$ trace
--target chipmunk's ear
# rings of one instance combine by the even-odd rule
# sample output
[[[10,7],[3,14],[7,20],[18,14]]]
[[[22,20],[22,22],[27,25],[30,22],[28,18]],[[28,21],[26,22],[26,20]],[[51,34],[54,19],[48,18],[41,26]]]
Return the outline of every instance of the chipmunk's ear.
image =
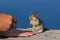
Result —
[[[32,12],[30,16],[33,16],[38,17],[38,13],[37,12],[33,12],[33,14]]]
[[[38,16],[37,12],[36,11],[35,13],[34,13],[37,18]]]
[[[29,17],[29,19],[32,19],[30,18],[34,16],[38,18],[38,16],[37,12],[32,12]]]

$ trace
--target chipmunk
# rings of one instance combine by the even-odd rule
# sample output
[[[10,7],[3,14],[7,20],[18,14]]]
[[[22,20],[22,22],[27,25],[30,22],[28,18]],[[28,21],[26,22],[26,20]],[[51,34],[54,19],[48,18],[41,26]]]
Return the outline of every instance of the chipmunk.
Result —
[[[32,31],[36,33],[37,34],[38,33],[42,33],[44,30],[44,26],[43,22],[39,19],[37,14],[36,13],[32,13],[29,17],[30,21],[30,25],[32,26]]]

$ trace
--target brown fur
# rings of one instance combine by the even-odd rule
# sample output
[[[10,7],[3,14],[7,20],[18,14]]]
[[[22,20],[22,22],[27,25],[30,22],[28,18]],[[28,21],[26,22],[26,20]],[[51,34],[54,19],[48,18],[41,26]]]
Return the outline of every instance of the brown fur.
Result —
[[[38,33],[43,32],[44,28],[44,26],[40,19],[39,19],[37,14],[33,13],[34,14],[31,14],[29,18],[30,18],[30,25],[32,25],[32,31],[36,33]]]
[[[30,17],[30,25],[35,26],[37,26],[41,24],[41,22],[38,17],[37,14],[31,14]]]

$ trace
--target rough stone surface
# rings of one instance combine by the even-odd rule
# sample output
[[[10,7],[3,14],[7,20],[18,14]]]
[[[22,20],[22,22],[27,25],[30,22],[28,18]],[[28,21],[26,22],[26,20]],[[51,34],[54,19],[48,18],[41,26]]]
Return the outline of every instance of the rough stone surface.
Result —
[[[0,40],[60,40],[60,30],[48,30],[42,33],[40,33],[30,37],[12,37],[1,39]],[[19,28],[16,30],[25,30],[23,31],[27,30],[25,31],[30,30],[31,32],[31,28],[25,29],[21,28],[23,29]]]

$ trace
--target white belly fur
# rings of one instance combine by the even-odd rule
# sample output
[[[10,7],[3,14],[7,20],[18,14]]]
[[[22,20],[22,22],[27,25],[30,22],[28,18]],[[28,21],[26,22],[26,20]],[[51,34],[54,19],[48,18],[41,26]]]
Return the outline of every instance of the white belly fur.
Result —
[[[44,26],[42,22],[41,25],[37,26],[38,27],[34,26],[32,27],[32,31],[36,33],[40,33],[44,31]]]

